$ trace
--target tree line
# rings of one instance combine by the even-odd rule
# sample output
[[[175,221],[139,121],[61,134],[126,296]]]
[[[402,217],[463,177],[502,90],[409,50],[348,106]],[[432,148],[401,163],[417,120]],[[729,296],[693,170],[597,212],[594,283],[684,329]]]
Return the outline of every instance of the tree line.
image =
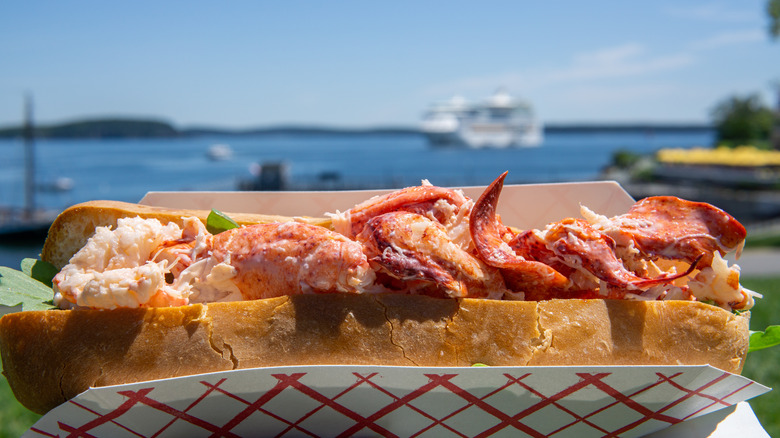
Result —
[[[38,138],[128,138],[175,137],[180,135],[179,131],[170,124],[165,122],[152,120],[139,120],[108,119],[104,120],[81,121],[48,126],[32,126],[32,135]],[[25,136],[25,126],[0,129],[0,137],[11,138]]]

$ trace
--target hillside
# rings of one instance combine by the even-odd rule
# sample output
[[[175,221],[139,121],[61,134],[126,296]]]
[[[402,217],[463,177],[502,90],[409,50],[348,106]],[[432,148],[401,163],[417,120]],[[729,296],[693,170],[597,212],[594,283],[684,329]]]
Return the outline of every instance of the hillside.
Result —
[[[167,122],[153,119],[123,119],[113,118],[76,121],[58,124],[35,126],[34,133],[37,138],[155,138],[213,135],[348,135],[415,135],[420,133],[415,126],[391,126],[360,128],[331,127],[312,125],[281,125],[240,129],[230,129],[213,126],[201,127],[178,128]],[[591,124],[577,123],[550,123],[545,126],[545,133],[576,133],[645,131],[651,133],[677,131],[703,131],[712,130],[711,126],[703,124],[657,123],[595,123]],[[0,128],[0,138],[18,138],[23,136],[23,126]]]
[[[80,121],[48,126],[35,126],[34,135],[39,138],[101,138],[152,137],[174,137],[179,135],[178,131],[171,125],[165,122],[150,120],[116,119],[105,119],[101,120],[94,120]],[[23,126],[0,129],[0,138],[8,138],[21,137],[23,133]]]

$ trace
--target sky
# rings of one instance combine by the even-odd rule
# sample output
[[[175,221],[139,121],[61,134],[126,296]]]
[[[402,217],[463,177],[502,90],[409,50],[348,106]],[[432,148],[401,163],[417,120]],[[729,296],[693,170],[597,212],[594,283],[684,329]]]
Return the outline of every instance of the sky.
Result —
[[[246,128],[286,124],[349,127],[414,126],[429,105],[458,95],[474,102],[484,99],[500,88],[530,102],[541,120],[548,123],[707,122],[715,105],[729,97],[758,93],[767,105],[776,105],[780,76],[780,39],[772,40],[767,30],[766,0],[682,1],[490,1],[254,1],[54,1],[36,0],[0,3],[0,127],[20,124],[25,94],[33,97],[36,123],[51,124],[98,117],[138,117],[159,119],[183,128],[203,125],[230,128]]]

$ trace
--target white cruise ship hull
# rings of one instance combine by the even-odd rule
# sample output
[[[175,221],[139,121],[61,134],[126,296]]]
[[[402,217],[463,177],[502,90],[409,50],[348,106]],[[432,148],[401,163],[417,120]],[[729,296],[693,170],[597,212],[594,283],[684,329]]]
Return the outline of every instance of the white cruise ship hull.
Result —
[[[468,104],[462,99],[454,98],[449,102],[437,105],[426,113],[421,124],[421,131],[433,146],[456,146],[474,148],[538,147],[543,141],[543,127],[534,117],[529,104],[514,100],[501,91],[484,104],[474,105]]]

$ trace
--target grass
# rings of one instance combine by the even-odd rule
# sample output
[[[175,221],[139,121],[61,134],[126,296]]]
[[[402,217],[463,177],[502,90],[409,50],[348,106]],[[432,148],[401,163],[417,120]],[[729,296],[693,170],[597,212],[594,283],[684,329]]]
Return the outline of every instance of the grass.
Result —
[[[751,400],[750,404],[759,420],[770,436],[780,437],[780,346],[768,349],[756,351],[749,354],[742,374],[747,377],[764,385],[776,389]],[[754,278],[744,278],[741,283],[745,287],[763,294],[764,298],[758,300],[757,304],[751,312],[751,321],[750,325],[752,330],[764,330],[767,326],[780,324],[780,277],[758,277]]]
[[[776,233],[769,233],[771,234],[750,236],[746,239],[745,248],[776,248],[780,247],[780,234]]]
[[[40,418],[40,415],[33,413],[18,403],[14,397],[6,379],[3,376],[0,380],[0,437],[5,438],[18,438]]]
[[[749,353],[743,373],[744,376],[770,387],[777,389],[751,400],[750,403],[759,420],[770,436],[780,437],[780,347]],[[765,297],[759,300],[751,315],[751,330],[762,330],[770,325],[780,324],[780,277],[756,277],[743,279],[742,283],[745,287],[762,293]],[[20,436],[41,417],[29,411],[16,401],[4,377],[0,377],[0,438],[15,438]]]

